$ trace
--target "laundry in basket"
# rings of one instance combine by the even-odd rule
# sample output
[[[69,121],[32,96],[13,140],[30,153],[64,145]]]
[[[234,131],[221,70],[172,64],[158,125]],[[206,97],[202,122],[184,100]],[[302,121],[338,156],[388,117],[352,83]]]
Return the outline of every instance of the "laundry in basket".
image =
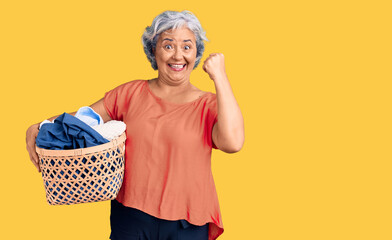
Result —
[[[52,124],[45,124],[41,126],[40,132],[37,137],[37,151],[48,203],[52,205],[65,204],[73,204],[87,202],[94,202],[115,199],[122,184],[124,172],[124,162],[125,144],[126,136],[124,132],[110,142],[99,135],[96,131],[86,124],[71,115],[65,113],[57,118],[53,124],[62,126],[49,126]],[[41,141],[44,134],[51,137],[52,141]],[[51,127],[58,132],[58,134],[52,134],[56,131],[51,132],[44,130]],[[48,142],[51,149],[43,149],[43,144]],[[87,133],[82,131],[81,128],[87,128]],[[94,137],[96,133],[101,137]],[[62,146],[66,150],[59,150]],[[74,122],[78,123],[76,128]],[[82,122],[81,125],[76,121]],[[70,133],[71,136],[65,136]]]

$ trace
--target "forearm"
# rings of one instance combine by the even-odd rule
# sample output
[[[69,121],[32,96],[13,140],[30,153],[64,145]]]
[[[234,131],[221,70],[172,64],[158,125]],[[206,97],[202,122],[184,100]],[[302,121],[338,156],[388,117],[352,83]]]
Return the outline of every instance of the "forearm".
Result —
[[[216,90],[217,104],[218,115],[217,130],[217,138],[219,138],[220,148],[231,149],[231,151],[238,151],[242,148],[244,141],[244,122],[242,114],[238,104],[234,96],[233,92],[226,74],[214,80]]]

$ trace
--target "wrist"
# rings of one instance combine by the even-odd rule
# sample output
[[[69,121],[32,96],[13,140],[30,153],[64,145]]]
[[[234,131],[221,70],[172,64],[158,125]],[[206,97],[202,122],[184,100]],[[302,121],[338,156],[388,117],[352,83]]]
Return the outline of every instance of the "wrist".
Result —
[[[222,74],[218,74],[213,77],[212,80],[215,82],[225,81],[225,80],[227,81],[228,79],[226,73],[220,73]]]

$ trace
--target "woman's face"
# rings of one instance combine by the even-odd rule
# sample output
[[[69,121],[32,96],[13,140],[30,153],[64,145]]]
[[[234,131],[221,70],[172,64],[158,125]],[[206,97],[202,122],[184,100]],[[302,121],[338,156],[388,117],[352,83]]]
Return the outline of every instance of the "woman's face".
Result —
[[[190,74],[192,71],[195,64],[197,51],[196,46],[196,40],[194,35],[192,31],[185,27],[183,28],[168,30],[160,34],[156,45],[155,54],[155,58],[157,63],[158,69],[159,77],[163,77],[166,81],[177,82],[189,81]]]

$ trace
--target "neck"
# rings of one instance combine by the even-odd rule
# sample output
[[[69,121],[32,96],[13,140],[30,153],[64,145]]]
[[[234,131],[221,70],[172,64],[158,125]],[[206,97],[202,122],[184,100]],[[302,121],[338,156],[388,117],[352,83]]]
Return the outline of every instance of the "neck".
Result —
[[[159,76],[158,77],[158,78],[152,80],[152,83],[154,86],[156,88],[162,93],[166,95],[173,95],[189,91],[189,90],[193,89],[193,87],[189,80],[189,79],[181,81],[175,82],[165,79]]]

